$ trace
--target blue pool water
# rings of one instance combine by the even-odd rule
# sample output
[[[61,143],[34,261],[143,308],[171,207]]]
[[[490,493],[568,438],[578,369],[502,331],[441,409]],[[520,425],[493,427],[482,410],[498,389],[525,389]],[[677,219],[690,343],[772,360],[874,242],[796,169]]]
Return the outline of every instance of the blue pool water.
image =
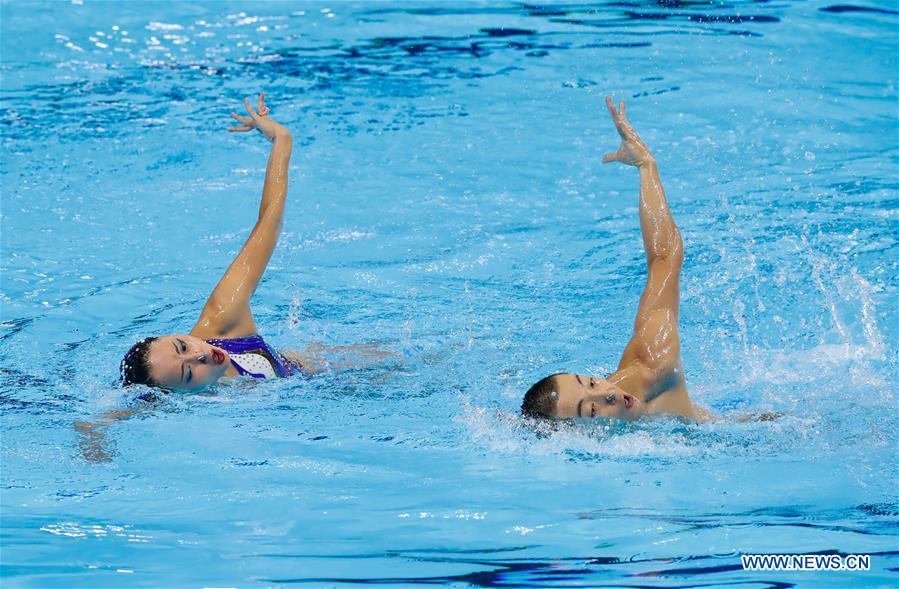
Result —
[[[342,587],[352,585],[494,587],[893,587],[899,565],[897,477],[897,144],[897,11],[887,1],[549,3],[112,3],[2,3],[2,391],[2,586],[9,587]],[[285,233],[253,304],[261,330],[277,347],[373,342],[404,357],[392,364],[305,380],[234,382],[203,395],[171,396],[149,406],[115,385],[118,362],[131,343],[147,335],[187,330],[256,216],[267,146],[260,136],[228,136],[229,111],[261,89],[296,139]],[[719,415],[778,410],[785,416],[773,422],[578,424],[539,438],[515,417],[523,390],[550,371],[611,372],[627,339],[645,270],[637,220],[636,171],[598,163],[618,142],[600,101],[605,93],[628,99],[631,120],[654,151],[686,245],[680,330],[688,384],[695,400]],[[741,553],[871,554],[869,572],[743,572]],[[130,405],[139,411],[92,441],[78,435],[73,424]]]

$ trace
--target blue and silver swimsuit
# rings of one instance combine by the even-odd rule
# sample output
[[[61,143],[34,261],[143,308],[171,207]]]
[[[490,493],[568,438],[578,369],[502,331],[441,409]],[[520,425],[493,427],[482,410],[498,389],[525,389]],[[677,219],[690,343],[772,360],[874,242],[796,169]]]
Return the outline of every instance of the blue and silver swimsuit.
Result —
[[[272,348],[258,334],[239,338],[205,340],[210,344],[226,350],[229,354],[231,363],[240,375],[250,376],[254,378],[270,378],[285,377],[297,374],[302,374],[302,366],[298,363],[287,359]]]

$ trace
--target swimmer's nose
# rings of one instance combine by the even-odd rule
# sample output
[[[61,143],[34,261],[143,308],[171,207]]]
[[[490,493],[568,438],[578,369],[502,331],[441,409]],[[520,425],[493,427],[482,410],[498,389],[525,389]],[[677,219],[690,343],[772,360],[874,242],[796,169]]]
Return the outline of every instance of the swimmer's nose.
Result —
[[[605,399],[607,403],[611,405],[616,403],[616,396],[614,392],[610,392],[606,397]]]
[[[197,357],[198,362],[201,363],[206,363],[208,360],[208,356],[205,352],[200,352]]]

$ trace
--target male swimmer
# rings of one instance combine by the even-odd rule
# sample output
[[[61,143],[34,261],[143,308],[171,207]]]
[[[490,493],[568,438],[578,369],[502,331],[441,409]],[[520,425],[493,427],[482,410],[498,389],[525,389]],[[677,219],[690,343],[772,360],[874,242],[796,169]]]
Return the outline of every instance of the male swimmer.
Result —
[[[691,401],[687,391],[680,351],[678,328],[679,278],[683,261],[683,245],[680,233],[668,207],[655,159],[627,120],[624,100],[617,111],[610,97],[606,97],[606,104],[621,138],[620,149],[603,157],[603,163],[618,162],[638,168],[640,177],[639,216],[648,269],[646,283],[639,301],[632,337],[625,348],[616,371],[605,378],[586,375],[561,373],[548,376],[534,383],[524,396],[522,412],[525,416],[539,418],[606,417],[633,420],[647,414],[668,414],[700,421],[709,420],[709,415]]]
[[[293,352],[278,352],[268,345],[258,333],[249,302],[261,279],[277,243],[281,231],[287,195],[289,163],[293,138],[288,130],[268,116],[262,92],[258,101],[258,112],[245,100],[246,116],[230,113],[241,125],[229,128],[228,132],[241,133],[257,130],[272,142],[266,171],[258,217],[248,239],[211,293],[190,333],[146,338],[133,346],[125,355],[120,367],[123,385],[143,384],[171,390],[194,391],[206,388],[220,380],[238,376],[270,378],[313,373],[332,366],[320,352],[344,355],[353,354],[356,365],[391,355],[364,345],[336,347],[310,346],[303,355]]]

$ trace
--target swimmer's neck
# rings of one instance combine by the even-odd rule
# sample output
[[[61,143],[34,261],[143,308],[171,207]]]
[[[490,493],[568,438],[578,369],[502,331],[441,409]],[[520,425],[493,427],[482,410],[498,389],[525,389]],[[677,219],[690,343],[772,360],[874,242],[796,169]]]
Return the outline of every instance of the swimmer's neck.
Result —
[[[665,386],[660,386],[658,375],[652,373],[645,367],[636,362],[625,367],[621,367],[613,373],[606,377],[608,381],[647,404],[651,403],[668,390]]]
[[[668,370],[658,371],[651,370],[638,363],[634,363],[620,368],[607,377],[608,381],[637,398],[645,404],[647,414],[670,414],[683,416],[688,418],[702,421],[702,412],[693,404],[688,395],[683,377],[682,367],[674,367]]]

